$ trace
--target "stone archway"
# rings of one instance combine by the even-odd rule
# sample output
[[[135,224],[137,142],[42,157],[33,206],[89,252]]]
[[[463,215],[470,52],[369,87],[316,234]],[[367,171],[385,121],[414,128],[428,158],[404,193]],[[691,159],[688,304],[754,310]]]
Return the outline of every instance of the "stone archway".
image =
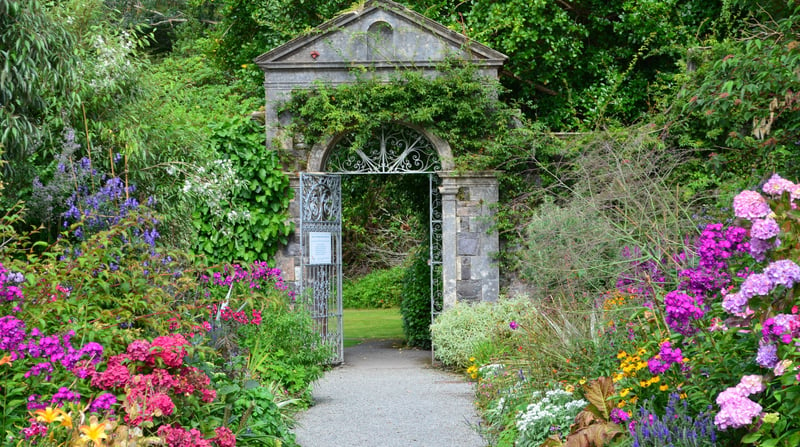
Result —
[[[310,89],[318,82],[335,85],[357,82],[360,75],[387,80],[399,70],[417,70],[430,77],[438,76],[438,67],[446,60],[461,59],[476,67],[478,75],[494,79],[507,56],[473,41],[391,0],[367,0],[361,7],[326,22],[316,29],[254,59],[265,74],[265,128],[267,148],[282,152],[295,196],[289,210],[292,221],[298,222],[300,210],[297,200],[302,172],[324,172],[332,151],[344,135],[331,135],[324,142],[308,148],[302,137],[286,132],[290,117],[279,115],[278,111],[296,89]],[[457,302],[496,301],[499,293],[499,271],[495,256],[499,249],[498,234],[492,230],[494,210],[493,205],[498,201],[498,183],[493,172],[456,172],[453,155],[449,144],[427,129],[407,123],[399,123],[420,133],[434,146],[441,164],[435,175],[439,176],[442,216],[442,254],[443,300],[445,309]],[[299,240],[296,233],[276,258],[287,282],[298,279],[302,258]]]

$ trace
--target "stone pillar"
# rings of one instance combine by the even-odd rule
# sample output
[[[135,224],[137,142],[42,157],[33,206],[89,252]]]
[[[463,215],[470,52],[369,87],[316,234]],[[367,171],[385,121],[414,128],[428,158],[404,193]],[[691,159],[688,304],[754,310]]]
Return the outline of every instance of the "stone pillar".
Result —
[[[279,250],[275,255],[276,267],[281,270],[284,281],[289,285],[291,290],[296,290],[300,285],[295,283],[300,278],[301,258],[302,257],[299,229],[300,219],[300,181],[299,173],[295,172],[286,173],[289,178],[293,197],[290,201],[289,206],[289,216],[288,220],[293,224],[294,228],[288,239],[288,243]]]
[[[478,172],[454,176],[443,176],[442,197],[443,203],[443,254],[450,257],[443,258],[443,276],[451,278],[451,282],[445,281],[445,308],[448,304],[448,289],[451,294],[449,303],[460,302],[469,302],[496,301],[499,294],[499,265],[495,258],[499,250],[499,240],[497,232],[492,229],[494,222],[494,206],[498,199],[498,182],[493,172]],[[451,207],[446,209],[445,186],[450,197]],[[449,238],[451,246],[444,245]]]
[[[457,243],[456,232],[456,196],[458,192],[458,187],[454,180],[454,178],[440,174],[442,180],[442,184],[439,188],[442,204],[442,276],[443,286],[442,290],[443,298],[443,310],[446,310],[454,305],[457,300],[457,291],[458,281],[456,267],[456,247]]]

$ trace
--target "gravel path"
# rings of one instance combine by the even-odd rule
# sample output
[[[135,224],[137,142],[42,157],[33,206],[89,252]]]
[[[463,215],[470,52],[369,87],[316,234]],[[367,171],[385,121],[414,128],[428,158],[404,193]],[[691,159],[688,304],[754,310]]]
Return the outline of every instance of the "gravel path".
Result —
[[[315,405],[298,417],[298,425],[295,431],[298,443],[303,447],[404,447],[413,446],[436,447],[481,447],[486,445],[472,428],[479,420],[474,410],[472,385],[457,375],[431,368],[430,351],[399,349],[393,341],[371,341],[345,349],[344,364],[328,372],[314,387],[313,393]]]

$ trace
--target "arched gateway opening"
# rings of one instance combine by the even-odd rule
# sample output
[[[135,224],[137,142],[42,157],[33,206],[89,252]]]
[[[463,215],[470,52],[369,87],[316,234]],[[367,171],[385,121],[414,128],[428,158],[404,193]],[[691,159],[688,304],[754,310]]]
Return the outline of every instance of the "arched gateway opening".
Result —
[[[329,136],[327,140],[308,148],[302,135],[293,135],[288,131],[289,117],[279,115],[278,111],[296,89],[312,89],[319,82],[335,85],[357,82],[364,73],[387,81],[400,69],[418,70],[429,76],[437,76],[439,64],[458,57],[477,67],[482,77],[494,78],[506,57],[390,0],[369,0],[359,10],[349,12],[321,25],[313,32],[297,38],[258,57],[255,61],[265,73],[265,122],[268,149],[280,151],[295,194],[289,211],[296,230],[276,259],[286,280],[294,283],[300,297],[306,301],[325,340],[338,348],[338,362],[343,361],[341,251],[341,182],[344,175],[423,175],[428,177],[431,304],[431,317],[458,302],[496,301],[499,291],[499,272],[494,256],[499,249],[498,236],[492,230],[493,206],[498,200],[498,184],[493,172],[456,172],[450,144],[428,130],[410,123],[383,123],[363,144],[355,145],[352,132]]]

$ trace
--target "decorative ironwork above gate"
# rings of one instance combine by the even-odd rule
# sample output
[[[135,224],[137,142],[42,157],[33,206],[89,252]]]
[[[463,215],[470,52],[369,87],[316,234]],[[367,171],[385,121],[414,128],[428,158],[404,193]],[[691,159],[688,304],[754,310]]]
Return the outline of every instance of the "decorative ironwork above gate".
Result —
[[[366,143],[361,148],[352,148],[354,135],[350,134],[339,141],[331,151],[327,164],[327,171],[345,174],[387,174],[430,173],[441,170],[441,164],[435,147],[424,135],[413,129],[400,125],[384,125],[378,129]]]

